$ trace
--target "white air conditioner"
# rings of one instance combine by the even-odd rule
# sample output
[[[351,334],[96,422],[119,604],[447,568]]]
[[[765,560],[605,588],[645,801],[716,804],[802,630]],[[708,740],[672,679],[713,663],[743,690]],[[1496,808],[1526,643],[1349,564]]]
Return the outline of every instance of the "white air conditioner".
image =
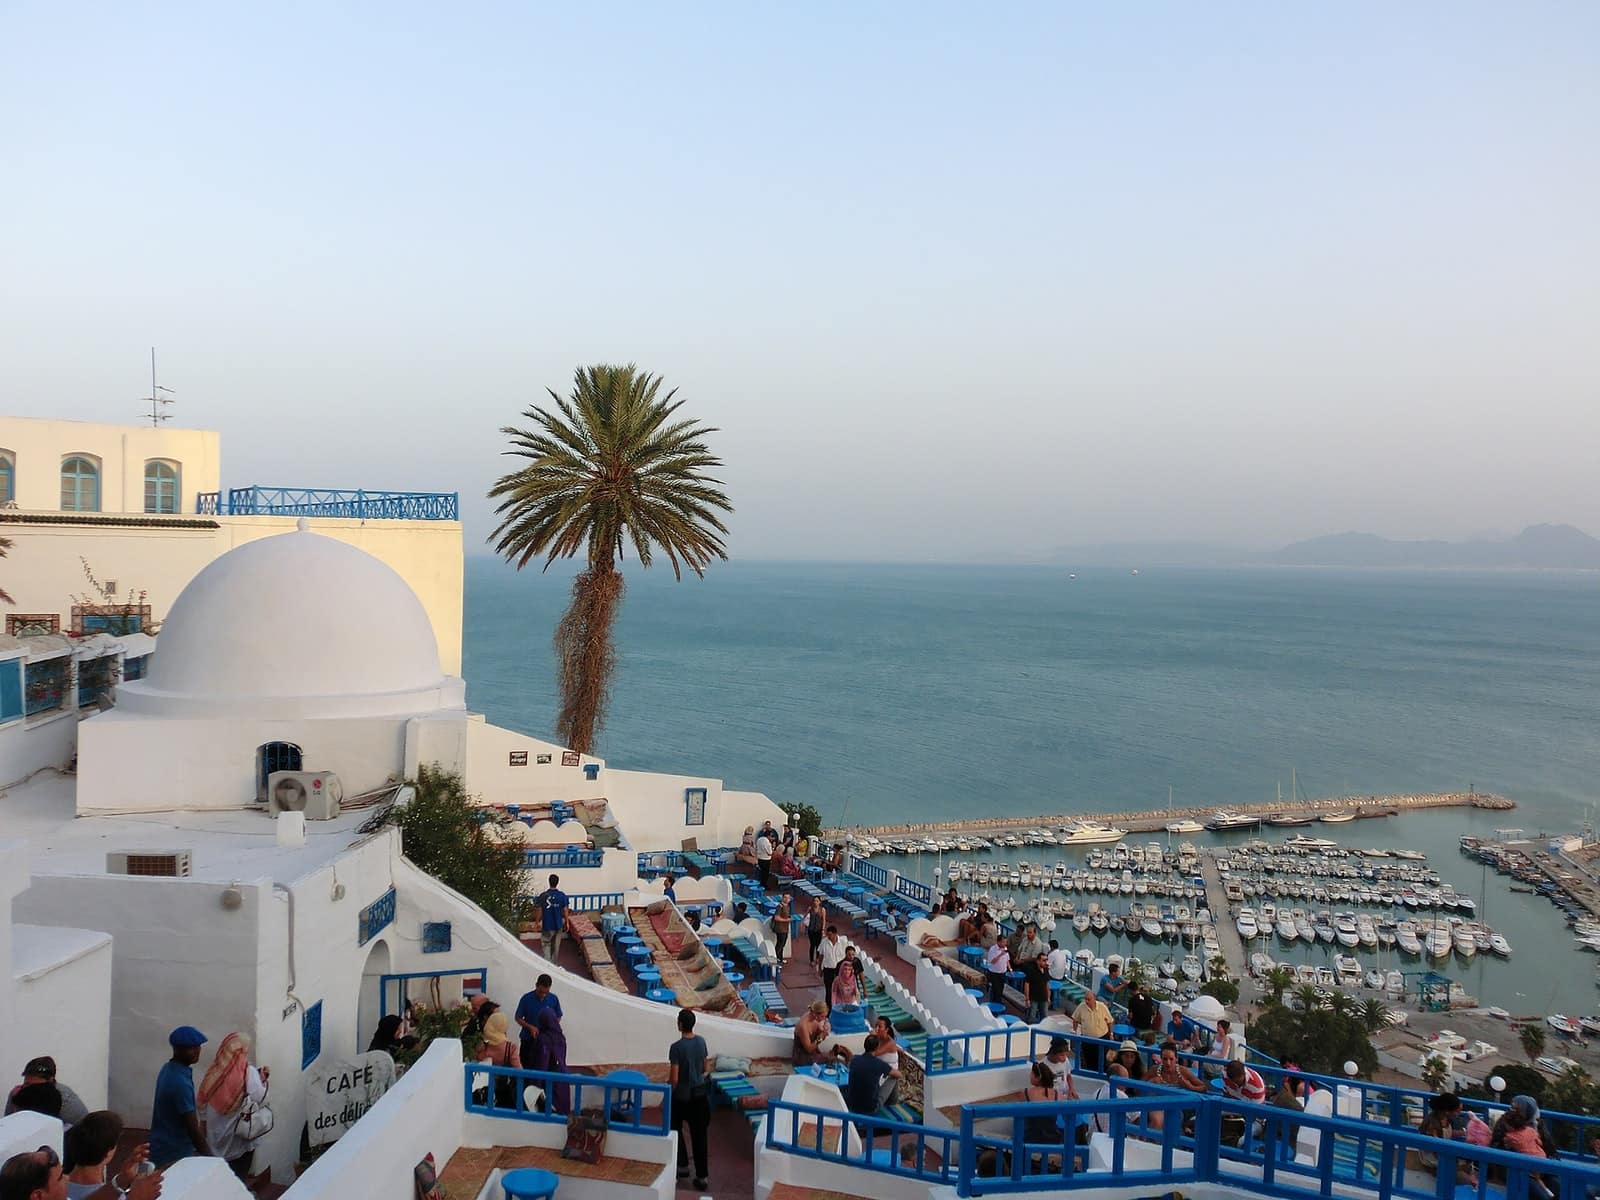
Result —
[[[106,873],[146,877],[188,877],[191,873],[191,852],[187,850],[138,850],[119,852],[108,852],[106,858]]]
[[[273,815],[284,812],[302,812],[307,820],[328,820],[340,815],[343,790],[338,776],[332,772],[283,772],[269,774],[267,785],[269,809]]]

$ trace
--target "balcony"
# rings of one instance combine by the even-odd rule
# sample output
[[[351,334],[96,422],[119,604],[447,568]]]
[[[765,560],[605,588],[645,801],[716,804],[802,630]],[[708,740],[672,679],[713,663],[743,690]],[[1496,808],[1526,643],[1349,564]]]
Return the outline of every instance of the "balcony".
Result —
[[[258,515],[324,517],[363,520],[414,520],[459,521],[459,493],[379,491],[252,486],[221,491],[198,494],[197,513],[203,515]]]

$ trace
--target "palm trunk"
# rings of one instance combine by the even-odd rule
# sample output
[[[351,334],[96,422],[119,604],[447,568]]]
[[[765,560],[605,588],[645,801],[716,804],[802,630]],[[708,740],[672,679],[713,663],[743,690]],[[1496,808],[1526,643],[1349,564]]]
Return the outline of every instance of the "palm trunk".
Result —
[[[573,581],[572,602],[557,627],[554,639],[561,703],[557,726],[564,745],[583,754],[592,753],[596,732],[602,727],[615,665],[615,649],[611,633],[624,588],[623,578],[608,560],[593,564]]]

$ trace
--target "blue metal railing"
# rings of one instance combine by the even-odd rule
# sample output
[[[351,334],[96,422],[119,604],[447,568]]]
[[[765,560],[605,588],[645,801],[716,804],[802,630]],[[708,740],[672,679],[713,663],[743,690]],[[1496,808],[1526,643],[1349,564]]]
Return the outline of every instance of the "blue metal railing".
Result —
[[[887,888],[889,883],[889,874],[887,869],[862,859],[857,858],[852,862],[851,873],[872,884],[878,888]]]
[[[959,1137],[956,1131],[906,1123],[883,1117],[845,1113],[838,1110],[780,1100],[769,1102],[765,1124],[766,1146],[802,1157],[861,1167],[935,1184],[952,1184],[957,1176]],[[859,1134],[859,1149],[852,1152],[846,1122]],[[887,1139],[887,1149],[880,1147],[881,1139]]]
[[[927,885],[908,878],[902,875],[897,878],[895,888],[896,893],[926,907],[931,908],[933,899],[931,888]]]
[[[568,895],[568,911],[579,912],[588,912],[599,911],[612,907],[620,907],[623,901],[624,893],[620,892],[610,893],[591,893]]]
[[[198,493],[196,513],[203,515],[281,515],[362,519],[459,520],[459,493],[380,491],[253,486],[229,489],[225,500],[219,492]]]
[[[568,1087],[569,1111],[575,1113],[588,1108],[601,1108],[610,1130],[664,1137],[672,1130],[671,1084],[493,1066],[486,1063],[464,1064],[464,1106],[467,1113],[493,1117],[565,1125],[568,1114],[556,1112],[551,1099],[555,1088]],[[542,1109],[527,1108],[525,1089],[530,1083],[540,1086],[546,1098]],[[512,1103],[506,1106],[496,1104],[496,1080],[511,1079]],[[481,1091],[484,1099],[474,1098]]]
[[[525,852],[523,865],[525,869],[557,867],[576,868],[588,868],[601,866],[603,861],[603,852],[598,849],[591,850],[585,849],[564,848],[549,850],[529,850]]]
[[[392,1012],[402,1013],[407,995],[407,982],[418,979],[429,980],[451,977],[462,977],[466,980],[477,979],[480,990],[487,990],[487,967],[444,969],[425,972],[393,973],[380,975],[380,1015],[388,1015]],[[390,983],[398,984],[397,1002],[392,1010],[389,1003]]]

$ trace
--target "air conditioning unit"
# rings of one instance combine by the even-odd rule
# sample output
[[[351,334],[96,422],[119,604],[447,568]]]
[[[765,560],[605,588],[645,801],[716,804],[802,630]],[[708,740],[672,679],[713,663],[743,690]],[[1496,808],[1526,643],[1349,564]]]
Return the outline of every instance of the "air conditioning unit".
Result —
[[[338,776],[332,772],[284,772],[273,772],[268,778],[267,791],[270,812],[274,815],[284,812],[302,812],[307,820],[328,820],[340,815],[343,790]]]
[[[106,873],[146,877],[161,877],[178,878],[191,876],[191,852],[187,850],[138,850],[140,851],[108,852],[106,858]]]

